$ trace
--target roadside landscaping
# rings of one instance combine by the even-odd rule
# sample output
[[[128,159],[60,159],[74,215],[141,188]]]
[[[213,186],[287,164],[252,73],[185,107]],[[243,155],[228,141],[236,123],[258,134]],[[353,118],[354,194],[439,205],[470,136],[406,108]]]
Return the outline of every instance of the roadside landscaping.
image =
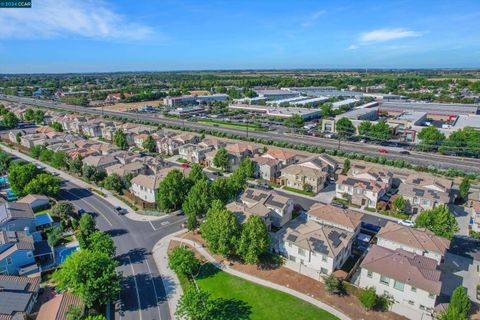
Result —
[[[244,124],[232,123],[224,121],[212,120],[198,120],[198,122],[212,125],[217,126],[230,128],[245,129],[248,127],[249,130],[258,131],[268,131],[268,128],[265,128],[257,124]]]
[[[293,192],[307,196],[315,196],[315,193],[313,192],[302,190],[290,187],[285,186],[283,189],[289,191]]]

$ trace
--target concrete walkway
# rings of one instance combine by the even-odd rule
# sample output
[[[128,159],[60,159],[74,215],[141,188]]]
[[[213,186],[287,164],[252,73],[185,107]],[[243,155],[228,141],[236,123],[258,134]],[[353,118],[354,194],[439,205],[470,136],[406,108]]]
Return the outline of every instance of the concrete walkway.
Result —
[[[151,216],[141,215],[135,212],[135,210],[119,199],[108,190],[88,183],[66,172],[57,169],[51,166],[22,153],[14,149],[8,147],[4,145],[0,145],[0,149],[13,155],[24,160],[37,165],[45,167],[45,170],[51,173],[55,173],[64,180],[70,181],[80,187],[90,190],[98,190],[106,196],[102,196],[105,200],[115,207],[120,207],[125,208],[128,212],[125,216],[131,220],[140,221],[150,221],[162,219],[164,216],[156,217],[158,216]]]
[[[225,272],[260,285],[284,292],[305,301],[334,315],[342,320],[352,320],[348,316],[328,305],[307,295],[294,290],[260,278],[238,271],[230,267],[216,261],[212,255],[208,251],[204,249],[202,245],[194,241],[177,237],[172,235],[170,240],[174,240],[186,243],[192,246],[200,252],[207,260],[218,268]],[[174,307],[170,305],[170,300],[169,302],[170,311]],[[162,242],[165,238],[159,242]]]

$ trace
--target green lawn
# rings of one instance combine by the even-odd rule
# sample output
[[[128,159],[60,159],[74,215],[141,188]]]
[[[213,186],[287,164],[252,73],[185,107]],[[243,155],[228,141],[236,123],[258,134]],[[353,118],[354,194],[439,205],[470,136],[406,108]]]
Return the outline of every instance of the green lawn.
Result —
[[[310,196],[315,196],[315,193],[294,188],[285,186],[284,189],[290,191],[298,193],[303,195]]]
[[[254,124],[244,124],[232,123],[223,121],[209,120],[198,120],[198,122],[202,123],[211,124],[217,126],[232,128],[242,129],[246,129],[247,126],[249,130],[258,131],[268,131],[268,129]]]
[[[208,264],[202,268],[202,271],[197,278],[198,285],[203,289],[211,293],[213,298],[221,298],[227,300],[230,308],[232,308],[232,314],[236,314],[235,319],[261,319],[276,320],[291,319],[306,320],[310,319],[321,320],[339,319],[331,314],[310,304],[285,293],[272,289],[264,287],[220,271],[212,265]],[[242,312],[244,317],[239,316]]]

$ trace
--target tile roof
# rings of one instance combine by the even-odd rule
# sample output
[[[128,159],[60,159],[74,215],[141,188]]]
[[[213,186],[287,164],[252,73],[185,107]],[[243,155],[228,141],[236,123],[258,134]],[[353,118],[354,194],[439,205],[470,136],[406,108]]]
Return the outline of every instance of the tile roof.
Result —
[[[444,255],[446,251],[450,246],[450,241],[447,239],[436,235],[428,229],[420,229],[408,227],[389,221],[385,226],[381,228],[377,235],[377,238],[382,238],[402,244],[414,248],[426,251],[435,252]]]
[[[441,283],[440,279],[441,273],[437,268],[437,261],[431,258],[411,253],[401,249],[393,250],[382,247],[377,245],[373,245],[361,264],[361,267],[368,270],[388,277],[434,294],[439,296],[441,289]]]
[[[322,223],[328,224],[341,225],[349,229],[354,229],[358,227],[361,223],[362,219],[364,215],[362,213],[354,211],[349,209],[345,209],[329,205],[319,203],[315,203],[310,209],[307,213],[308,216],[314,217]]]
[[[280,160],[285,160],[285,161],[296,157],[296,153],[289,151],[281,149],[268,149],[265,155],[268,155],[275,159]]]
[[[68,310],[70,306],[76,307],[78,306],[82,306],[82,303],[80,297],[69,293],[57,294],[53,299],[46,302],[40,307],[36,320],[67,320],[66,315]]]
[[[366,190],[371,191],[377,193],[382,190],[388,188],[387,184],[382,181],[361,179],[354,177],[342,175],[339,175],[337,180],[337,184],[341,184],[345,185],[359,188],[363,190]]]

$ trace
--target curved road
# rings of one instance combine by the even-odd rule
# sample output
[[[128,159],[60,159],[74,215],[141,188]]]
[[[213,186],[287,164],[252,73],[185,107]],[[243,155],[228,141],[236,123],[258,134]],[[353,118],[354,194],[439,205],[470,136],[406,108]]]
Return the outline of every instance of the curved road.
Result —
[[[122,117],[131,120],[141,120],[161,124],[189,127],[195,129],[214,130],[237,135],[243,136],[247,135],[246,131],[241,129],[229,128],[177,119],[165,118],[158,115],[133,113],[102,110],[70,105],[42,100],[12,96],[3,96],[1,99],[12,102],[27,104],[60,110],[96,115],[104,115]],[[460,169],[468,172],[480,172],[480,159],[446,156],[437,154],[418,152],[413,152],[409,155],[403,155],[391,148],[389,154],[381,154],[388,159],[396,160],[398,159],[405,160],[413,164],[427,166],[432,165],[436,167],[446,169],[452,167]],[[338,147],[338,141],[308,136],[286,135],[270,132],[265,132],[249,131],[247,136],[251,137],[277,141],[281,141],[296,144],[303,144],[326,147],[334,149]],[[368,155],[380,155],[377,151],[381,147],[364,143],[346,142],[341,142],[341,149],[348,152],[356,152]]]

